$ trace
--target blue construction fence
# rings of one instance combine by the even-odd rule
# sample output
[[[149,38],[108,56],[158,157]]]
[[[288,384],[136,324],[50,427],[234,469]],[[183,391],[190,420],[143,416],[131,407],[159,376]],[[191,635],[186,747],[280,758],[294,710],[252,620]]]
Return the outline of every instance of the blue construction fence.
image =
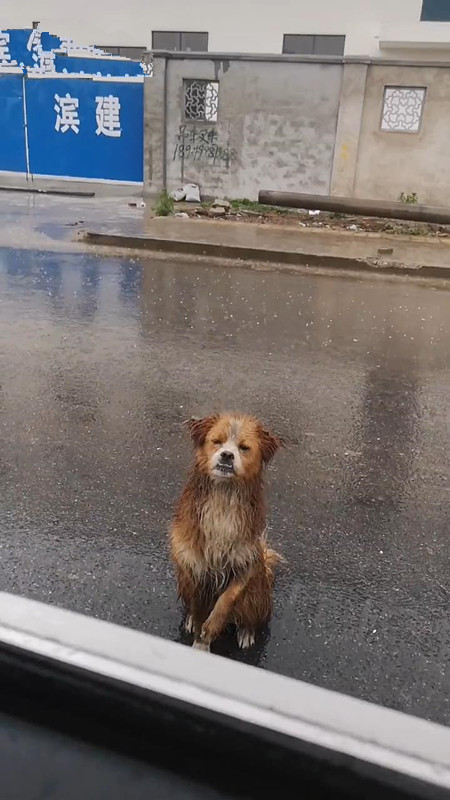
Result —
[[[70,73],[110,76],[136,76],[148,74],[144,64],[127,58],[115,57],[93,46],[78,47],[69,40],[36,28],[0,30],[0,63],[23,67],[27,69],[40,69],[45,72]]]
[[[0,173],[17,173],[31,178],[56,178],[133,183],[143,183],[144,77],[102,77],[51,73],[43,74],[31,74],[25,69],[11,67],[0,71]]]
[[[117,76],[137,76],[143,74],[143,69],[140,63],[132,60],[110,56],[90,56],[61,53],[56,52],[54,62],[56,72],[74,74],[72,73],[101,75],[110,77]]]

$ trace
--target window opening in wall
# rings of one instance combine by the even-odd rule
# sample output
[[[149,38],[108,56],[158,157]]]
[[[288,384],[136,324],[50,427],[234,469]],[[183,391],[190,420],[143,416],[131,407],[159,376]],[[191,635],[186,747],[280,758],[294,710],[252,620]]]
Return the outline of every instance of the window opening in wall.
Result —
[[[194,80],[184,80],[184,112],[186,120],[194,121],[213,122],[217,121],[218,112],[219,90],[219,83],[215,81],[201,80]]]
[[[343,35],[321,35],[285,34],[283,38],[283,48],[282,53],[287,54],[312,55],[333,55],[340,56],[344,54],[346,37]]]
[[[386,86],[384,92],[381,127],[382,131],[416,133],[420,130],[426,94],[426,88],[422,87],[408,87]]]
[[[143,56],[144,51],[146,50],[145,46],[140,47],[130,46],[110,46],[96,45],[101,49],[110,54],[113,55],[124,57],[134,60],[141,60]]]
[[[159,50],[180,51],[203,52],[208,52],[208,39],[209,35],[207,32],[183,31],[152,31],[152,50]]]
[[[423,0],[421,18],[422,21],[444,21],[442,22],[450,21],[450,4],[449,0]]]

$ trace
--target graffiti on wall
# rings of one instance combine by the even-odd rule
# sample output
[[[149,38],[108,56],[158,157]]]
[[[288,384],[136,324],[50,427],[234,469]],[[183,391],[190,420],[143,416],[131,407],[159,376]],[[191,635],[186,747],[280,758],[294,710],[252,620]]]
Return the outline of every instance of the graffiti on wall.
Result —
[[[200,128],[194,125],[181,124],[178,131],[177,138],[173,154],[173,160],[189,161],[204,164],[211,166],[224,166],[228,168],[232,162],[236,160],[237,156],[236,150],[225,145],[220,142],[216,129],[211,127],[205,128]]]

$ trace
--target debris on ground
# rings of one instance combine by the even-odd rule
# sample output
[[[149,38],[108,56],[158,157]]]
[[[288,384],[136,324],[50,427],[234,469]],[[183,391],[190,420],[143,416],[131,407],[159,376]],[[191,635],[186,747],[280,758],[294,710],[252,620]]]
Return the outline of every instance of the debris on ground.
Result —
[[[219,217],[226,216],[227,212],[225,208],[221,206],[217,206],[213,205],[209,210],[208,212],[208,216],[213,217]]]
[[[170,196],[174,201],[179,202],[185,200],[186,194],[183,188],[182,188],[175,190],[170,193]]]
[[[200,196],[199,187],[195,184],[190,183],[183,186],[178,189],[171,192],[170,197],[176,202],[184,201],[189,202],[200,203]]]
[[[211,202],[199,202],[195,205],[186,206],[182,203],[177,203],[177,210],[186,213],[189,218],[200,218],[235,221],[241,223],[277,225],[371,233],[383,233],[410,236],[421,236],[448,237],[450,233],[450,226],[432,223],[422,223],[355,215],[348,215],[338,212],[327,212],[316,210],[313,214],[308,210],[285,208],[264,205],[248,200],[231,200],[216,198]]]
[[[199,187],[195,184],[186,184],[183,188],[185,192],[185,198],[186,202],[190,203],[192,202],[196,203],[200,203],[200,196]]]
[[[222,208],[226,210],[226,211],[231,209],[231,204],[228,200],[224,199],[216,198],[212,204],[212,208]]]
[[[392,255],[394,251],[394,249],[392,248],[378,248],[377,253],[379,255]]]

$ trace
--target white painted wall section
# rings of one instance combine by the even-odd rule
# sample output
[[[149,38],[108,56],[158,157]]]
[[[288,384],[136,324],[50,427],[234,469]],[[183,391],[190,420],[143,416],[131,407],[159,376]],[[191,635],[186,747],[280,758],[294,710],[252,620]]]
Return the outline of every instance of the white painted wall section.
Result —
[[[209,51],[238,52],[281,53],[284,33],[346,35],[345,55],[393,56],[390,51],[380,50],[380,39],[387,41],[399,36],[414,37],[416,51],[421,49],[421,38],[447,42],[450,38],[450,23],[420,24],[422,0],[317,0],[313,3],[308,0],[243,0],[231,0],[227,3],[220,3],[215,0],[173,0],[169,3],[162,3],[158,0],[130,0],[125,4],[112,4],[106,0],[79,0],[75,3],[67,0],[2,0],[0,10],[0,28],[31,26],[32,20],[40,21],[43,30],[73,38],[80,43],[116,46],[151,46],[153,30],[207,31],[209,35]]]

